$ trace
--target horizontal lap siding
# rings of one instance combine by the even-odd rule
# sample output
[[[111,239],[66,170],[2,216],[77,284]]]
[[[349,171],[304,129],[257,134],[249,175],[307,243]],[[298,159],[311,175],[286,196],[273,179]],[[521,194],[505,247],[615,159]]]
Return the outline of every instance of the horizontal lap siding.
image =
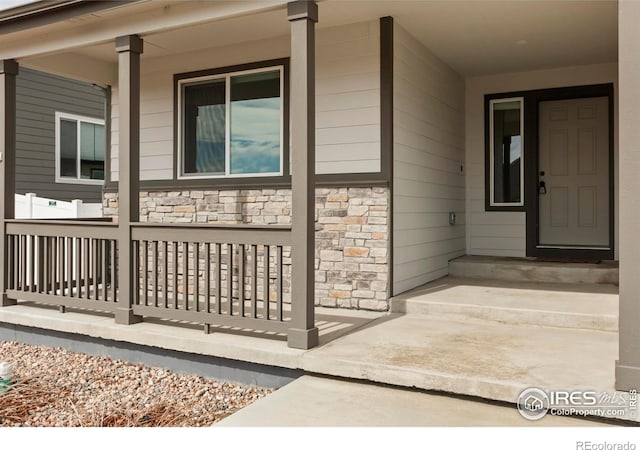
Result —
[[[396,23],[394,35],[394,176],[393,199],[394,247],[393,290],[395,295],[447,274],[449,260],[465,253],[465,181],[460,169],[464,158],[464,81],[460,76],[438,59]],[[457,213],[457,225],[449,226],[449,212]]]
[[[320,30],[317,38],[316,125],[316,170],[318,174],[380,172],[380,59],[379,25],[378,21],[373,21]]]
[[[101,186],[55,183],[55,111],[99,118],[104,118],[104,93],[89,84],[21,67],[17,80],[16,143],[16,193],[23,194],[34,191],[38,196],[68,201],[78,199],[88,202],[101,202]]]
[[[317,132],[316,163],[317,173],[376,172],[380,170],[380,117],[379,26],[377,20],[318,30],[316,62],[316,114]],[[275,38],[237,44],[230,46],[143,61],[141,80],[141,180],[171,179],[173,175],[174,156],[173,97],[173,74],[287,57],[291,54],[289,36]],[[118,180],[118,123],[117,87],[114,87],[112,99],[112,179]]]
[[[526,257],[526,217],[524,212],[485,211],[485,175],[484,98],[485,94],[505,93],[519,91],[615,82],[617,75],[616,63],[586,66],[561,68],[528,72],[476,77],[466,79],[466,150],[467,246],[467,254],[518,257]],[[617,182],[615,196],[617,200]]]

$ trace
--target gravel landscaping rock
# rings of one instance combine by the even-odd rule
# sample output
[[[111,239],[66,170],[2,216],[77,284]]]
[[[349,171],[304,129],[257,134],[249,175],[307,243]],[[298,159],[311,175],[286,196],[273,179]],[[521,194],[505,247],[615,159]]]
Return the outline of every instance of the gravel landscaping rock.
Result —
[[[15,342],[0,341],[0,361],[7,361],[13,364],[15,383],[5,392],[0,394],[0,426],[209,426],[269,393],[274,390],[255,386],[246,386],[207,379],[198,376],[177,374],[168,370],[78,353],[58,348],[25,345]]]

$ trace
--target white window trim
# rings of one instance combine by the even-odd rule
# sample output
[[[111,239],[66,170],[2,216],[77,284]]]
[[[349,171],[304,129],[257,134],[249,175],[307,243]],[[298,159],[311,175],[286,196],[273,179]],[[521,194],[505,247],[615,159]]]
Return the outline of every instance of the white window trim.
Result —
[[[177,174],[177,179],[216,179],[239,178],[271,177],[283,175],[284,143],[284,65],[276,65],[247,70],[178,80],[178,85],[177,89],[179,114],[177,126],[177,135],[178,139],[176,156]],[[237,174],[230,173],[230,144],[231,124],[229,119],[230,113],[230,79],[234,76],[273,71],[278,69],[280,80],[280,167],[278,172]],[[226,117],[225,126],[225,174],[183,174],[184,158],[184,120],[183,89],[185,85],[198,84],[215,80],[225,80],[225,113]]]
[[[490,206],[505,207],[520,207],[524,206],[524,198],[525,194],[524,187],[524,162],[525,148],[524,135],[525,131],[524,126],[524,97],[510,97],[490,100],[489,105],[489,131],[490,135],[489,144],[490,145],[489,152],[490,184]],[[494,105],[500,103],[515,102],[520,101],[520,126],[521,148],[520,179],[520,202],[495,202],[494,167]]]
[[[99,180],[83,179],[79,178],[81,165],[81,158],[77,157],[77,168],[78,178],[63,177],[60,173],[60,153],[61,155],[60,140],[61,136],[60,131],[60,123],[62,119],[73,120],[77,121],[78,123],[83,122],[101,125],[105,126],[105,121],[102,119],[61,112],[55,112],[55,182],[63,184],[99,185],[104,185],[104,180]],[[77,128],[77,152],[80,153],[80,127]],[[106,173],[106,160],[105,162],[105,175]],[[105,161],[107,157],[105,153]]]

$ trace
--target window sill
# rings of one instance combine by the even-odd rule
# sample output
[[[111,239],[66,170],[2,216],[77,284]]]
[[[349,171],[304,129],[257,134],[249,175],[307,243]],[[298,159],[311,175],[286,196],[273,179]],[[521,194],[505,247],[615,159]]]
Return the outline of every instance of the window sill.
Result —
[[[55,181],[56,184],[64,184],[79,185],[100,186],[104,186],[105,182],[102,180],[77,180],[71,179],[57,178]]]
[[[485,205],[485,212],[525,212],[526,210],[526,205],[508,206],[501,205],[499,206],[495,205],[493,206],[486,204]]]

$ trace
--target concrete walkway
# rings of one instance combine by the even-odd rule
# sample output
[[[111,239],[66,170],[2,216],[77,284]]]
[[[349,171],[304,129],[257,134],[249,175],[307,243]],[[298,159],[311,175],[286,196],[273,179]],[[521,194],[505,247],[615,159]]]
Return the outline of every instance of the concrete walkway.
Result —
[[[515,408],[439,395],[428,394],[420,392],[310,376],[304,376],[223,420],[216,425],[226,427],[242,426],[255,427],[267,426],[310,427],[330,427],[343,426],[352,427],[373,426],[377,427],[478,426],[508,426],[519,427],[542,426],[548,427],[561,426],[571,427],[604,426],[600,423],[565,417],[547,416],[538,421],[530,421],[522,418]]]

